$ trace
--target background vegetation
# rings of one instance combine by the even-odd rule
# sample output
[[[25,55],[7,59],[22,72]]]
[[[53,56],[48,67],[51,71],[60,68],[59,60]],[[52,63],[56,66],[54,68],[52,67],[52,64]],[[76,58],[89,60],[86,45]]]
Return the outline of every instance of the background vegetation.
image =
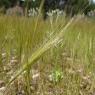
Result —
[[[93,1],[92,0],[45,0],[46,4],[45,2],[45,6],[48,6],[46,7],[42,7],[44,8],[42,9],[47,8],[46,10],[49,10],[51,7],[51,9],[55,9],[59,7],[59,8],[63,6],[66,6],[61,10],[64,10],[68,13],[66,14],[71,14],[72,12],[72,15],[80,12],[84,12],[86,14],[95,7]],[[20,2],[20,6],[25,7],[23,8],[27,7],[28,9],[32,8],[36,8],[40,6],[41,0],[2,0],[4,1],[0,0],[0,5],[1,9],[3,7],[5,10],[6,12],[6,9],[11,7],[15,6],[17,2]],[[63,5],[59,5],[59,3],[62,1],[65,3]]]

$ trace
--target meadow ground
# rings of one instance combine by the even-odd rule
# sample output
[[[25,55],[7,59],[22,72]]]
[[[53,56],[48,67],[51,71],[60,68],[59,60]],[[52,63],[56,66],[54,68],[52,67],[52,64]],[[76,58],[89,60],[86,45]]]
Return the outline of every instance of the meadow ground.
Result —
[[[74,18],[70,23],[70,19],[62,17],[60,17],[54,20],[52,18],[45,21],[44,21],[40,18],[39,20],[35,17],[30,18],[18,17],[12,17],[0,16],[0,95],[3,95],[3,91],[5,95],[95,95],[95,21],[91,19],[84,17],[79,16]]]

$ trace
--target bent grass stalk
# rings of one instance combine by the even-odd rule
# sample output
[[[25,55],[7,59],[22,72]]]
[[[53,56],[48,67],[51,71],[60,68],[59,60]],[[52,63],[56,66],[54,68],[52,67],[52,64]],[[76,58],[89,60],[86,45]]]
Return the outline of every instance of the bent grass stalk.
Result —
[[[21,69],[16,72],[14,76],[13,74],[13,77],[9,82],[6,87],[7,89],[9,85],[21,74],[29,68],[27,67],[31,67],[31,66],[34,62],[35,61],[47,51],[51,48],[55,46],[55,44],[58,44],[60,40],[61,39],[62,39],[63,34],[66,30],[72,23],[74,20],[74,18],[72,18],[60,32],[60,33],[53,36],[52,39],[51,39],[44,45],[35,51],[30,58],[29,57],[28,63],[24,64],[21,68]]]
[[[39,19],[42,9],[43,5],[45,0],[42,0],[39,8],[39,15],[38,13],[37,19],[35,23],[35,27],[34,28],[32,40],[34,40],[35,33],[37,29]],[[30,91],[31,93],[30,88],[30,68],[31,70],[30,66],[26,65],[28,66],[27,69],[26,77],[28,78],[26,79],[27,85],[27,93],[30,95],[31,94]],[[27,62],[28,64],[28,59]]]
[[[32,40],[34,40],[35,33],[37,28],[40,15],[43,5],[45,0],[42,0],[39,8],[39,13],[37,17],[37,19],[35,23],[33,34]],[[27,84],[27,94],[31,95],[30,94],[30,68],[31,70],[30,66],[26,65],[28,66],[27,69],[26,78],[27,76],[26,80]],[[28,64],[28,59],[27,62]],[[27,0],[27,2],[28,2],[28,1]]]

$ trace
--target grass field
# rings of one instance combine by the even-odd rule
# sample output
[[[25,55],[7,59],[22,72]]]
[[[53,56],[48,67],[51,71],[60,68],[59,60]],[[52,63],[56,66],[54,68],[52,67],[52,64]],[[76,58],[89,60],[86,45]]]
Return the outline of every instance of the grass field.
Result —
[[[12,17],[0,16],[0,95],[3,95],[3,91],[5,95],[94,95],[95,93],[95,22],[91,19],[84,17],[80,17],[82,16],[74,17],[72,20],[62,17],[55,19],[57,20],[49,19],[45,21],[44,22],[41,18],[37,19],[36,17],[31,18],[19,17]]]

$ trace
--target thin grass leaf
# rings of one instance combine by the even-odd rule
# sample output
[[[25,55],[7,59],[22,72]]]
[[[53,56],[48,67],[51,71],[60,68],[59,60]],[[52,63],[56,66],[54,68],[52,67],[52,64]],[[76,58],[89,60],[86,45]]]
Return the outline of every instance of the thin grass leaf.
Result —
[[[26,69],[30,66],[31,68],[31,66],[34,62],[35,61],[47,51],[51,48],[55,46],[55,44],[58,44],[60,39],[61,39],[61,38],[63,34],[66,30],[72,23],[74,19],[73,17],[69,22],[64,28],[64,29],[61,30],[59,34],[56,35],[51,39],[43,46],[41,47],[33,53],[33,54],[29,59],[28,63],[24,64],[22,68],[21,66],[21,69],[17,71],[15,75],[13,75],[13,77],[9,82],[7,86],[7,87],[20,75],[26,70],[28,70]]]

